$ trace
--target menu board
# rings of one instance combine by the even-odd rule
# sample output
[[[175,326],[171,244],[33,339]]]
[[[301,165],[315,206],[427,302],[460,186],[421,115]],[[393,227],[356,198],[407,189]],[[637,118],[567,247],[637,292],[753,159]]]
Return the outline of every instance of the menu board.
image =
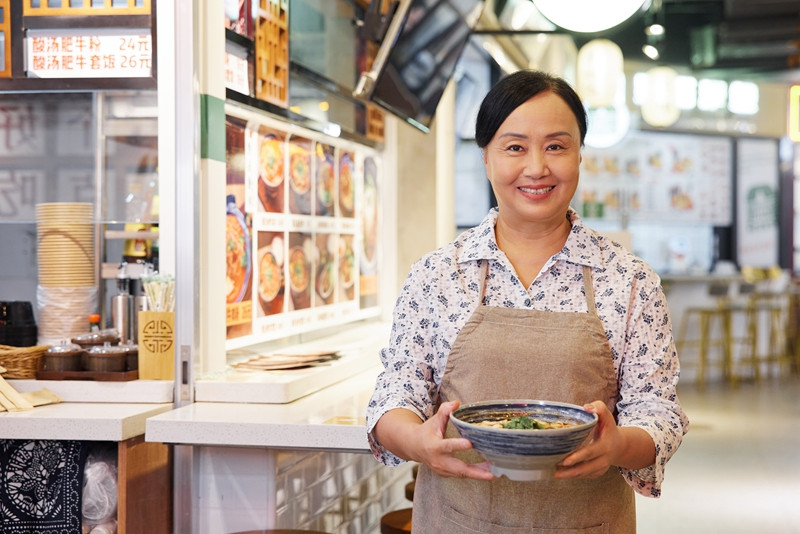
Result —
[[[378,314],[380,161],[375,151],[367,147],[260,116],[236,116],[237,108],[231,106],[226,122],[226,251],[227,350],[360,319]]]
[[[719,226],[732,225],[733,213],[732,141],[728,137],[654,132],[638,132],[631,134],[619,144],[605,149],[584,148],[578,199],[583,216],[604,219],[618,219],[623,212],[633,221],[698,223]]]
[[[737,260],[740,265],[768,268],[779,263],[779,166],[778,143],[775,139],[740,139],[737,143]]]

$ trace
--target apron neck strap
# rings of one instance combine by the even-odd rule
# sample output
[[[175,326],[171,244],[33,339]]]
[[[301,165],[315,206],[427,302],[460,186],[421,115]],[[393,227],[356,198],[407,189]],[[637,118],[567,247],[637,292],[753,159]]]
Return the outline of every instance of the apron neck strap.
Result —
[[[583,268],[583,273],[584,289],[586,297],[587,302],[588,312],[592,314],[596,314],[595,294],[594,293],[592,283],[592,278],[591,267],[584,265]]]

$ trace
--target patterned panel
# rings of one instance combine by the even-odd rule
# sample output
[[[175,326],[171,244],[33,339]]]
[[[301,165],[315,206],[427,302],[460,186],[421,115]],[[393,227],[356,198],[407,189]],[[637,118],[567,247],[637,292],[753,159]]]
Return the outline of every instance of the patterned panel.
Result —
[[[258,0],[259,4],[258,15],[255,22],[255,72],[256,98],[284,107],[288,107],[288,77],[289,59],[288,0]]]
[[[47,440],[0,440],[0,532],[7,534],[56,534],[81,531],[81,504],[83,473],[88,449],[87,442]]]
[[[95,15],[149,15],[151,11],[151,0],[73,0],[69,2],[62,0],[23,0],[23,16],[54,16]]]

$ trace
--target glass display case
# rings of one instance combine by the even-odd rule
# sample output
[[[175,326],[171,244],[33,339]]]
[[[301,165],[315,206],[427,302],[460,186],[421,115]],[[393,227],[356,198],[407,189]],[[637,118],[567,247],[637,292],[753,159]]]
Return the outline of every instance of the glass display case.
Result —
[[[3,300],[37,301],[42,236],[37,233],[37,205],[52,203],[75,203],[91,205],[93,234],[87,242],[92,243],[94,283],[98,290],[94,311],[100,312],[107,321],[105,298],[112,293],[119,264],[126,259],[135,266],[128,271],[135,278],[143,269],[144,261],[154,261],[153,253],[157,248],[158,201],[156,92],[152,91],[86,92],[63,93],[35,92],[0,94],[0,186],[3,192],[0,202],[0,245],[15,254],[3,254],[0,260],[0,294]],[[58,259],[50,257],[50,261],[57,264]],[[139,251],[136,242],[144,243]]]

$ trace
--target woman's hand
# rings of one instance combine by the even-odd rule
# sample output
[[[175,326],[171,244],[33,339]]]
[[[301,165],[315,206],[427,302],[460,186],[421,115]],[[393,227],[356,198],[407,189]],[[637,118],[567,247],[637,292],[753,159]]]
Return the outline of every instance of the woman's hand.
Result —
[[[602,476],[612,465],[632,469],[647,467],[655,462],[655,447],[651,436],[641,428],[617,426],[613,415],[602,401],[595,401],[584,406],[587,411],[598,414],[598,421],[590,441],[568,456],[558,465],[555,478],[596,478]]]
[[[382,416],[373,430],[378,441],[385,447],[401,458],[422,463],[431,468],[437,475],[445,477],[462,477],[483,480],[491,480],[495,477],[489,472],[488,463],[468,464],[454,457],[454,452],[472,449],[472,443],[464,438],[444,438],[450,413],[459,407],[459,401],[451,401],[442,404],[434,415],[425,422],[421,422],[417,416],[408,410],[402,409],[391,410]]]

